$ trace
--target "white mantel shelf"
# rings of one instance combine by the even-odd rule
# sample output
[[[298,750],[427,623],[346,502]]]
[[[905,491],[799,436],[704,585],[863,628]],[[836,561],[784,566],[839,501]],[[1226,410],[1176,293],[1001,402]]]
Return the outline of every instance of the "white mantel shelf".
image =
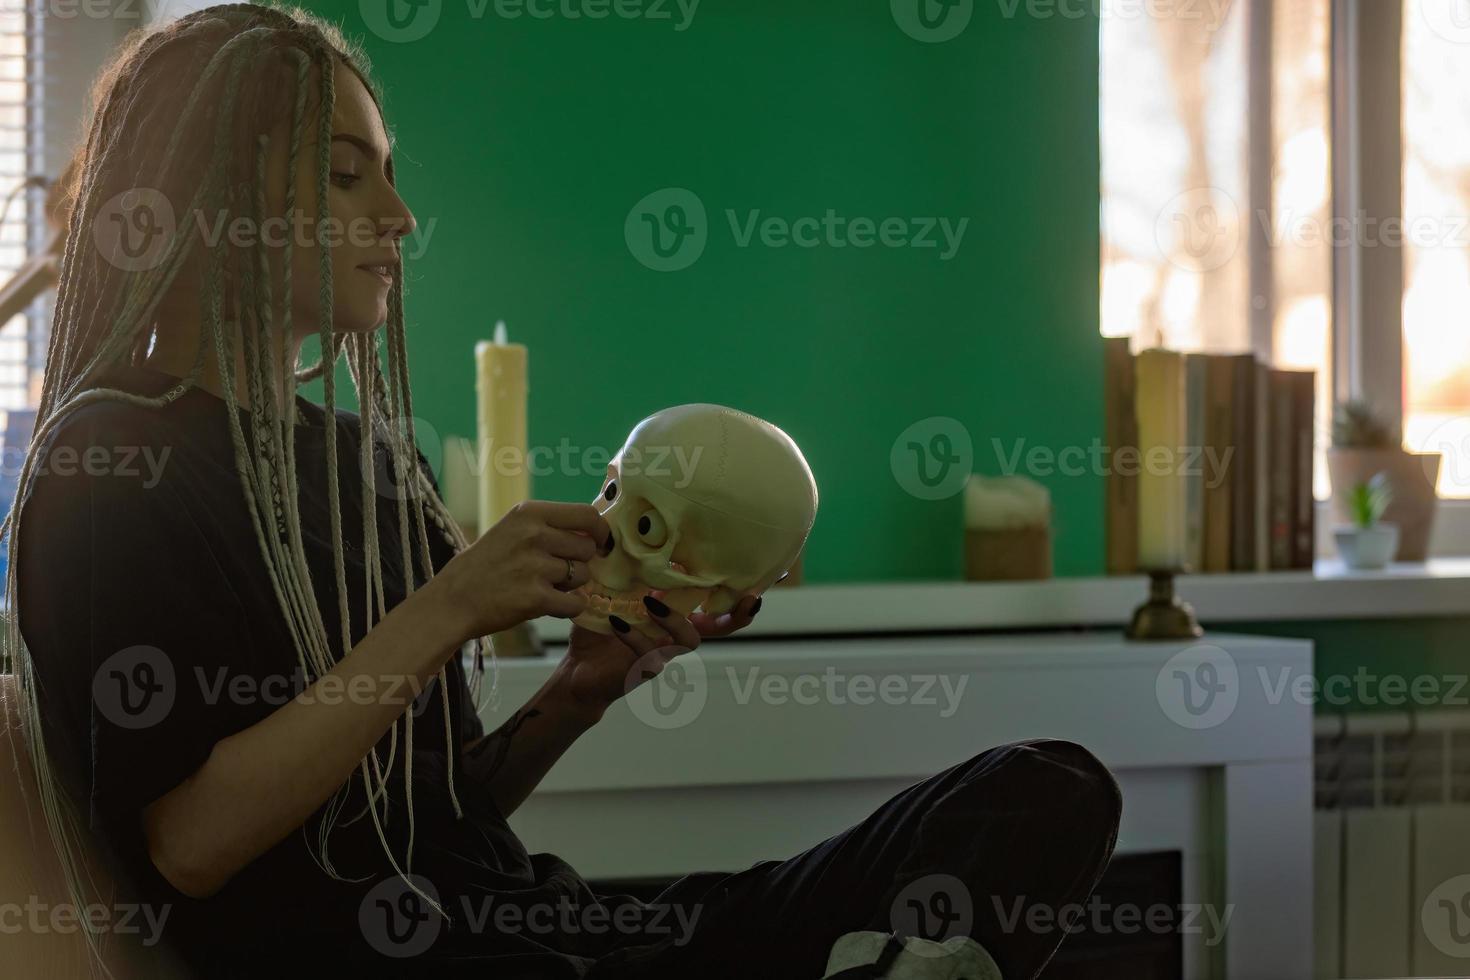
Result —
[[[1020,583],[922,582],[815,584],[769,590],[758,619],[740,635],[747,638],[823,634],[1104,627],[1123,626],[1146,594],[1147,580],[1142,576],[1062,578]],[[1319,561],[1314,571],[1188,575],[1178,579],[1179,592],[1208,627],[1235,622],[1449,616],[1470,615],[1470,559],[1433,559],[1427,563],[1394,565],[1383,571],[1355,573],[1336,561]],[[539,634],[550,641],[566,639],[568,621],[546,617],[536,622]]]

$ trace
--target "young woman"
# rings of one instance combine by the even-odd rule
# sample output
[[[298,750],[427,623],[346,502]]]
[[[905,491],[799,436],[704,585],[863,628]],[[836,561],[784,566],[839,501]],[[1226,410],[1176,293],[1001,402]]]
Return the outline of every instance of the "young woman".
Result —
[[[505,821],[555,762],[623,694],[629,669],[745,627],[761,604],[751,595],[726,615],[685,617],[649,601],[654,640],[617,618],[608,637],[574,627],[565,656],[543,689],[496,732],[484,734],[474,708],[489,635],[534,617],[580,615],[588,560],[613,544],[611,528],[593,505],[528,502],[469,544],[449,518],[415,442],[404,332],[401,244],[415,220],[395,188],[391,142],[364,62],[331,27],[300,12],[238,4],[211,8],[131,39],[100,79],[77,174],[38,420],[9,529],[10,638],[43,805],[79,904],[90,900],[75,848],[82,835],[101,844],[136,899],[167,915],[164,939],[203,977],[361,974],[424,977],[822,975],[833,947],[858,933],[892,933],[905,908],[953,910],[958,888],[973,909],[958,927],[1008,980],[1036,974],[1060,941],[1062,930],[1027,931],[989,905],[1012,896],[1057,908],[1086,898],[1112,851],[1120,802],[1111,776],[1082,748],[1054,741],[1003,746],[912,787],[855,827],[790,860],[683,878],[651,904],[597,892],[552,854],[528,854]],[[361,414],[337,409],[333,365],[346,356]],[[324,408],[296,393],[299,382],[323,378]],[[325,356],[301,370],[301,345],[314,336]]]

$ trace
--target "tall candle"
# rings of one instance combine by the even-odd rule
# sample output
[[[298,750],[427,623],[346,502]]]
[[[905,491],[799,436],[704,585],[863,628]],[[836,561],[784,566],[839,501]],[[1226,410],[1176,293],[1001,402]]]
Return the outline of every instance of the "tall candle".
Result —
[[[1138,424],[1140,463],[1138,486],[1139,526],[1139,566],[1146,570],[1183,568],[1186,561],[1186,516],[1187,480],[1180,464],[1186,424],[1185,369],[1183,355],[1173,351],[1150,349],[1138,353],[1136,368],[1136,412]]]
[[[527,347],[507,342],[505,324],[497,323],[493,340],[476,343],[478,414],[478,456],[481,475],[479,482],[479,526],[482,533],[502,518],[512,506],[529,498],[530,490],[527,463]]]

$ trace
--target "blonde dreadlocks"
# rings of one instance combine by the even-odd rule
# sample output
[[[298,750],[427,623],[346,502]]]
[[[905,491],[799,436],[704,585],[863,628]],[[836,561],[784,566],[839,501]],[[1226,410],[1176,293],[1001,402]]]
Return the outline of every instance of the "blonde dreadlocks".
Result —
[[[417,588],[412,555],[416,544],[426,580],[434,574],[425,515],[458,553],[468,544],[419,465],[408,379],[401,272],[390,289],[386,328],[387,378],[383,376],[377,332],[334,332],[331,250],[320,249],[320,362],[301,371],[291,362],[292,310],[291,241],[284,243],[279,303],[273,301],[274,274],[265,242],[242,247],[222,238],[211,245],[176,223],[160,260],[135,271],[92,245],[92,229],[106,203],[130,188],[160,189],[184,217],[207,212],[265,222],[268,134],[281,114],[290,112],[285,214],[295,209],[296,176],[313,78],[317,84],[316,221],[327,221],[335,65],[352,69],[380,106],[362,57],[332,27],[298,10],[237,3],[208,9],[130,38],[96,84],[94,114],[67,199],[70,216],[35,431],[23,465],[16,500],[24,500],[35,468],[37,448],[69,415],[88,403],[112,399],[160,409],[197,384],[210,351],[217,360],[239,478],[266,569],[308,683],[329,671],[352,648],[338,480],[334,366],[344,350],[360,406],[367,623],[387,615],[377,528],[374,441],[384,442],[404,488],[396,497],[405,594]],[[274,397],[288,384],[291,390],[320,376],[324,387],[327,484],[341,636],[328,637],[304,553],[296,488],[296,399]],[[17,599],[18,515],[13,510],[0,530],[9,537],[7,646],[20,682],[22,730],[37,776],[42,807],[73,898],[83,907],[79,826],[45,751],[32,661],[21,636]],[[163,297],[182,274],[200,282],[202,331],[190,374],[154,399],[95,384],[106,370],[137,359],[147,347]],[[412,889],[413,802],[407,789],[408,844],[401,867],[383,832],[388,803],[387,784],[402,724],[406,788],[412,784],[413,712],[410,707],[392,727],[386,763],[375,748],[359,765],[369,813],[391,864]],[[350,779],[327,804],[315,855],[324,872],[337,878],[326,844],[350,790]],[[238,334],[251,410],[248,440],[238,412],[235,340]],[[495,665],[488,638],[478,638],[470,686],[477,704],[486,652]],[[284,64],[295,98],[285,100],[267,81]],[[439,683],[449,741],[448,685],[441,668]],[[162,155],[148,135],[173,125]],[[447,790],[457,815],[452,746]]]

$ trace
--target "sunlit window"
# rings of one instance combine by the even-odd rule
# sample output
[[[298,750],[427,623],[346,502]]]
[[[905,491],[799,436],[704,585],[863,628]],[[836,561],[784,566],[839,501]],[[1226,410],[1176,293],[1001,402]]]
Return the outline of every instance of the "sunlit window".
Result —
[[[1271,202],[1253,213],[1249,193],[1249,116],[1248,1],[1214,4],[1104,4],[1101,22],[1102,240],[1101,329],[1105,336],[1132,336],[1134,349],[1161,343],[1176,350],[1230,353],[1252,350],[1250,323],[1256,298],[1250,295],[1248,248],[1253,226],[1264,231],[1272,252],[1271,349],[1261,353],[1277,366],[1318,372],[1317,495],[1328,493],[1325,450],[1331,395],[1330,49],[1328,0],[1295,0],[1258,7],[1271,10]]]
[[[1316,496],[1324,499],[1331,489],[1325,462],[1332,408],[1332,374],[1331,317],[1333,240],[1330,183],[1330,17],[1328,0],[1297,0],[1272,4],[1272,201],[1271,232],[1274,311],[1271,359],[1277,367],[1316,371],[1317,423],[1315,482]]]
[[[1470,50],[1463,24],[1437,21],[1426,15],[1420,0],[1406,0],[1403,23],[1404,231],[1404,433],[1408,448],[1434,451],[1465,446],[1470,433]],[[1470,469],[1459,452],[1447,453],[1439,487],[1442,496],[1470,497]]]
[[[1248,350],[1247,258],[1243,244],[1247,206],[1246,105],[1247,71],[1243,4],[1144,5],[1120,2],[1104,4],[1101,18],[1102,264],[1101,330],[1107,336],[1135,336],[1135,348],[1161,342],[1176,350]]]

